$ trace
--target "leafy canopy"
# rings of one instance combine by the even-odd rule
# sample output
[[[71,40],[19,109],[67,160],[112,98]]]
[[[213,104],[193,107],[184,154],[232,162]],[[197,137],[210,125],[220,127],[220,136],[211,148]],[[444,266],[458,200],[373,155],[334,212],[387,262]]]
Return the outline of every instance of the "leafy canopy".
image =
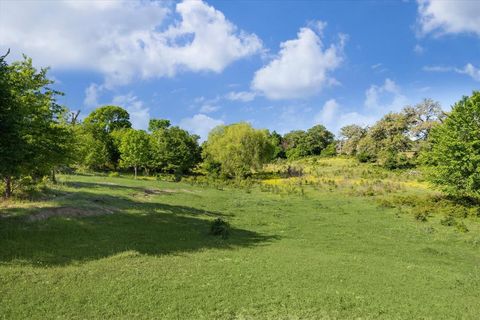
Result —
[[[453,106],[452,110],[442,124],[433,128],[430,134],[430,149],[423,154],[425,161],[430,167],[429,177],[432,182],[439,187],[450,194],[458,196],[476,197],[480,197],[480,91],[474,91],[470,97],[464,97]]]
[[[250,124],[243,122],[226,126],[220,126],[211,131],[207,141],[204,146],[204,157],[208,163],[219,165],[223,174],[232,177],[243,177],[255,170],[260,169],[262,165],[271,159],[275,148],[272,144],[267,130],[258,130],[253,128]]]

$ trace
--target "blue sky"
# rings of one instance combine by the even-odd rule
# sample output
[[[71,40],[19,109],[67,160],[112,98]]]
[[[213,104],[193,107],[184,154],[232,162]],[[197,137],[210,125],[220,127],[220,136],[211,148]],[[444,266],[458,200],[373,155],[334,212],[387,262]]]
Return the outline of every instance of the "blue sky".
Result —
[[[56,81],[55,87],[66,93],[61,102],[85,116],[98,105],[117,104],[129,110],[135,128],[146,128],[149,118],[165,118],[205,138],[209,130],[218,125],[248,120],[256,127],[286,132],[296,129],[306,129],[320,122],[336,133],[341,126],[353,123],[369,125],[389,111],[397,111],[424,98],[438,100],[446,110],[462,96],[480,88],[480,1],[207,1],[161,2],[147,1],[1,1],[0,5],[0,50],[11,49],[10,60],[18,59],[22,53],[32,57],[37,66],[51,66],[50,74]]]

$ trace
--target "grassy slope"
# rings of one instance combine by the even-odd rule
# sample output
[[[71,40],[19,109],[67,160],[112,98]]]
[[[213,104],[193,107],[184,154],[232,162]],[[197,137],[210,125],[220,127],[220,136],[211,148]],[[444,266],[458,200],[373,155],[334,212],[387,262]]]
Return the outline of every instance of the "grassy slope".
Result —
[[[372,199],[324,190],[308,190],[304,196],[261,192],[257,187],[251,191],[193,187],[187,184],[100,177],[65,176],[54,201],[13,205],[0,211],[11,216],[0,220],[0,318],[95,318],[106,317],[125,318],[204,319],[221,318],[301,319],[334,318],[455,318],[476,319],[480,313],[480,249],[478,245],[478,228],[464,235],[434,222],[418,223],[409,215],[398,215],[397,210],[380,208]],[[56,218],[28,223],[21,217],[35,211],[38,206],[77,207],[113,214],[81,218]],[[232,236],[225,241],[208,235],[209,222],[219,214],[232,224]],[[145,192],[145,188],[167,190],[162,193]]]

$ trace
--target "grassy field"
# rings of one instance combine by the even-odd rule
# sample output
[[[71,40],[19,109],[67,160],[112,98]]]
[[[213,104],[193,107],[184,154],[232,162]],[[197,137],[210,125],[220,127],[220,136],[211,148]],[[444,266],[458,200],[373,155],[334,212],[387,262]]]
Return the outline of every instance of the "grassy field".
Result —
[[[468,217],[462,220],[469,232],[460,232],[458,228],[441,224],[442,216],[433,214],[422,223],[412,215],[409,207],[395,205],[401,197],[432,197],[436,195],[426,184],[411,177],[414,173],[387,173],[372,167],[359,166],[346,160],[317,160],[304,164],[305,176],[288,179],[268,176],[261,184],[242,188],[156,181],[152,179],[135,180],[124,177],[62,176],[59,183],[43,201],[2,203],[0,208],[0,317],[7,319],[95,318],[222,319],[420,319],[478,319],[480,312],[480,231],[478,218]],[[232,224],[230,237],[224,240],[209,234],[210,224],[218,216]],[[277,172],[279,167],[271,167],[270,172]]]

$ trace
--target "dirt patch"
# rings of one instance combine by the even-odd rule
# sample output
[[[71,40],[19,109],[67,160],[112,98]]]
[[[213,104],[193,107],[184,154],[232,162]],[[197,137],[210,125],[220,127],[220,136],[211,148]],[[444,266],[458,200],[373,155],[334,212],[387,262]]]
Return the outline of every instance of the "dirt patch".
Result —
[[[86,217],[110,214],[114,213],[114,211],[107,208],[87,208],[65,207],[55,207],[53,208],[46,208],[42,210],[27,217],[27,221],[33,222],[35,221],[39,221],[47,219],[51,217]]]
[[[130,195],[136,198],[143,197],[147,197],[155,195],[167,195],[177,193],[186,193],[195,194],[195,192],[185,189],[153,189],[147,188],[142,190],[144,191],[142,192],[135,192]]]

